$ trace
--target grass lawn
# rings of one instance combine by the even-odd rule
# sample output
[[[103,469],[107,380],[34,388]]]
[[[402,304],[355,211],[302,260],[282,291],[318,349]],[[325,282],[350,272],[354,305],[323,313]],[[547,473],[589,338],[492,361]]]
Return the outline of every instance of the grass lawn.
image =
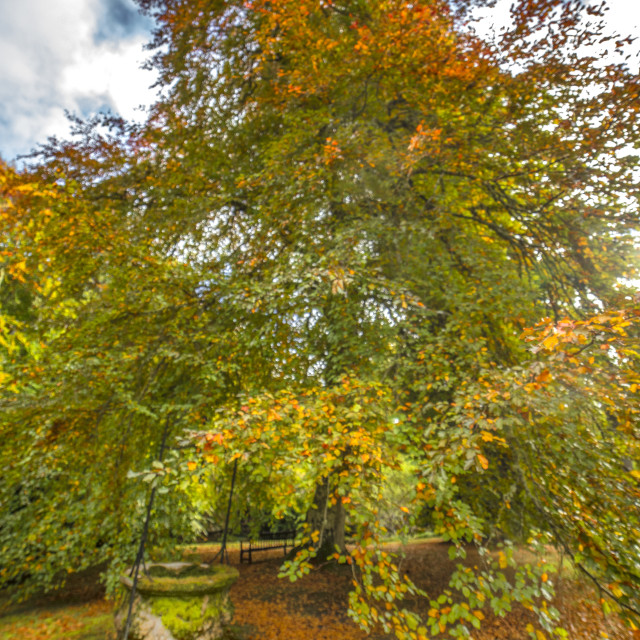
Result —
[[[0,639],[7,640],[102,640],[115,637],[113,622],[113,609],[112,604],[103,600],[97,600],[83,604],[68,605],[60,604],[48,607],[41,607],[33,606],[28,609],[15,612],[0,618]]]

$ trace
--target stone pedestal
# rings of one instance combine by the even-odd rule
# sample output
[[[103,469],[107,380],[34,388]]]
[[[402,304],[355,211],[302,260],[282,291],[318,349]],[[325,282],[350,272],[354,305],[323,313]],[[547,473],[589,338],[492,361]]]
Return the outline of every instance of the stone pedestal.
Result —
[[[235,568],[222,565],[210,565],[178,562],[147,565],[147,573],[141,567],[136,589],[129,640],[218,640],[222,637],[224,626],[229,623],[233,615],[232,605],[229,598],[229,589],[239,576]],[[129,603],[128,597],[115,616],[116,627],[119,632],[125,627]],[[129,592],[134,581],[126,575],[120,579]]]

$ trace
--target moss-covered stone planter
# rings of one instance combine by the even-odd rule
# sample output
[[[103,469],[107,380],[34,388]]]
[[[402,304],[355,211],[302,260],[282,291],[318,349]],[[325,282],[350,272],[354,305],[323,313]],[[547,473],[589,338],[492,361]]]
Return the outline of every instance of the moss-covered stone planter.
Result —
[[[239,576],[238,571],[234,567],[177,562],[147,565],[147,572],[140,571],[133,608],[132,621],[129,633],[129,640],[217,640],[222,637],[225,624],[229,623],[234,613],[229,596],[229,589]],[[116,629],[120,632],[126,623],[129,602],[128,597],[115,616]],[[122,576],[121,581],[128,590],[132,588],[133,580],[127,576]]]

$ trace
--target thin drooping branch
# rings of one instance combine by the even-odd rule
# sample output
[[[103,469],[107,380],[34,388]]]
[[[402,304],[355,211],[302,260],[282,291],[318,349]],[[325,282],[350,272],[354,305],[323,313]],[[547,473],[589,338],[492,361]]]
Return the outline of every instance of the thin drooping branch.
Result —
[[[231,508],[236,478],[238,459],[237,457],[234,461],[231,483],[224,528],[223,537],[221,548],[214,558],[214,560],[220,557],[223,564],[226,561],[228,565],[228,554],[226,545],[227,541],[228,532]]]

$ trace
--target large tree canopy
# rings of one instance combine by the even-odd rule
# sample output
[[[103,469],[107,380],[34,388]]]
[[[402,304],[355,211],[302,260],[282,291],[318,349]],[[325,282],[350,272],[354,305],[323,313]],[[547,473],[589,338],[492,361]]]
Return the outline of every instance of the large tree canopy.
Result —
[[[493,539],[557,546],[600,587],[605,606],[617,608],[638,624],[640,579],[638,303],[627,283],[637,275],[639,80],[622,62],[600,62],[593,46],[604,44],[599,12],[578,2],[522,0],[514,7],[512,26],[489,42],[472,29],[480,1],[333,0],[221,1],[139,0],[157,24],[152,62],[160,73],[158,100],[142,127],[107,118],[77,125],[74,140],[47,144],[27,171],[2,170],[1,417],[4,437],[0,449],[6,480],[0,488],[0,582],[21,584],[25,591],[59,581],[59,573],[109,559],[113,575],[135,555],[149,492],[155,492],[150,548],[194,535],[193,503],[202,499],[190,476],[212,479],[224,500],[231,462],[237,459],[246,509],[265,515],[303,514],[307,543],[285,570],[292,578],[307,570],[309,557],[333,555],[354,566],[353,617],[366,628],[379,624],[404,639],[443,630],[462,637],[480,623],[484,606],[503,612],[516,599],[537,611],[544,629],[553,630],[548,566],[525,566],[508,579],[502,570],[513,561],[509,541],[476,570],[461,565],[451,581],[468,602],[461,607],[452,593],[432,594],[428,622],[401,608],[403,595],[415,589],[390,556],[378,551],[387,483],[400,467],[414,471],[403,518],[414,527],[427,526],[456,543],[454,550]],[[612,39],[604,43],[622,59],[627,41]],[[345,522],[355,535],[352,548],[344,548]]]

